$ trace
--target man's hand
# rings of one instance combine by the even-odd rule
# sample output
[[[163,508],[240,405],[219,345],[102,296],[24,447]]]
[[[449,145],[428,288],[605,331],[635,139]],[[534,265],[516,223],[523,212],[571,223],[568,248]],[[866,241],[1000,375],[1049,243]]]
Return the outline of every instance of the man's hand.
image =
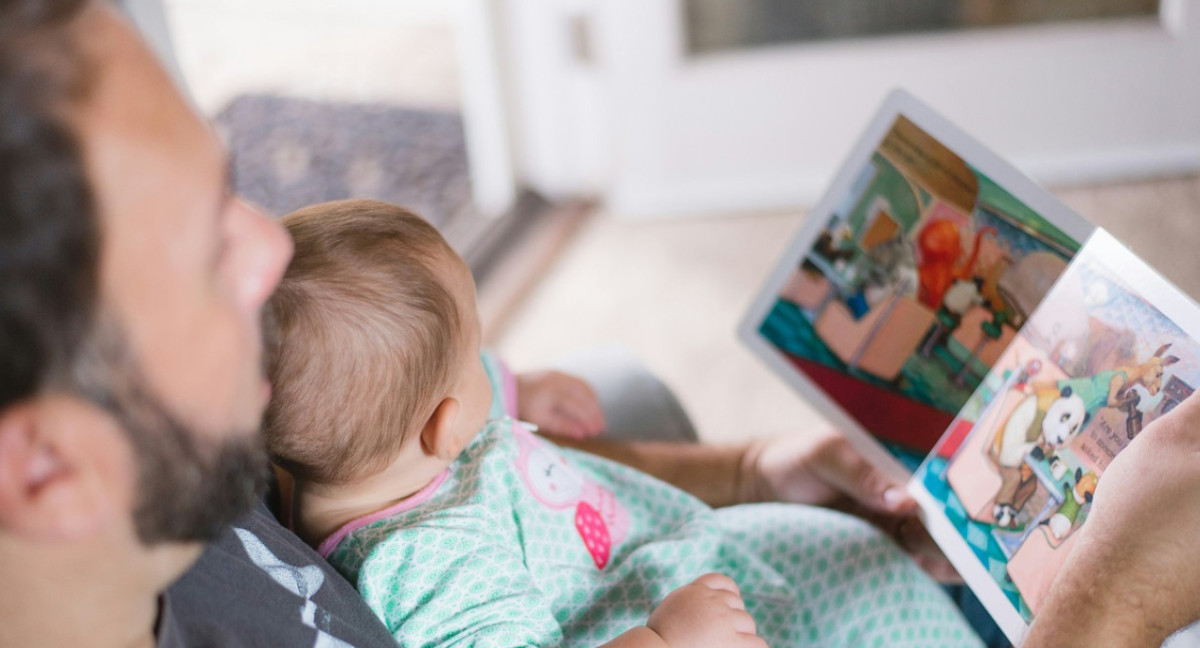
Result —
[[[887,533],[924,569],[935,579],[945,582],[961,582],[961,578],[943,555],[916,516],[917,504],[904,489],[864,459],[843,436],[832,429],[822,433],[781,437],[755,443],[746,451],[741,472],[741,501],[784,501],[830,507],[858,516],[874,524]]]
[[[1195,542],[1200,535],[1200,398],[1192,396],[1168,414],[1148,425],[1111,463],[1100,478],[1089,518],[1080,530],[1078,542],[1061,569],[1034,624],[1027,645],[1065,647],[1091,645],[1159,646],[1169,634],[1200,617],[1200,563]]]
[[[517,375],[517,415],[519,419],[538,425],[540,431],[575,438],[585,438],[597,435],[605,429],[606,423],[600,404],[590,385],[579,378],[556,371],[541,371]]]

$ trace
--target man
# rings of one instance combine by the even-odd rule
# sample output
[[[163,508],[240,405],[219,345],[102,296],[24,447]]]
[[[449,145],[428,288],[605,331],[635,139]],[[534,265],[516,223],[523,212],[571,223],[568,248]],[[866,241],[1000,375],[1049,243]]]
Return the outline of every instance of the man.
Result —
[[[222,148],[177,94],[141,42],[112,8],[95,0],[0,0],[0,368],[0,646],[274,645],[384,645],[352,596],[318,602],[313,594],[343,594],[345,586],[315,564],[297,564],[304,554],[283,535],[271,536],[260,508],[226,528],[258,500],[266,467],[256,429],[269,390],[262,377],[259,309],[277,281],[290,254],[290,243],[273,222],[231,197]],[[1080,618],[1097,634],[1116,626],[1129,632],[1129,645],[1150,645],[1200,612],[1200,571],[1183,541],[1200,531],[1200,468],[1193,459],[1200,447],[1185,423],[1200,420],[1200,400],[1159,426],[1150,427],[1115,464],[1098,497],[1088,538],[1035,630],[1043,645],[1076,645]],[[847,492],[869,508],[899,514],[912,506],[842,442],[829,439],[728,449],[697,446],[681,452],[647,444],[600,448],[718,502],[764,497],[823,503]],[[1100,587],[1102,577],[1134,585],[1135,608]],[[163,594],[214,537],[219,543],[167,596]],[[269,600],[270,586],[288,593],[283,615]],[[1138,473],[1151,467],[1161,479],[1140,484]],[[1154,456],[1160,447],[1175,453],[1165,460]],[[1144,528],[1161,529],[1151,537],[1140,537]]]
[[[203,545],[259,497],[264,459],[256,428],[269,391],[261,367],[259,311],[290,257],[290,241],[274,222],[234,199],[228,189],[222,147],[171,89],[162,72],[111,9],[100,4],[5,1],[0,6],[0,177],[2,201],[0,340],[5,375],[0,381],[0,568],[3,645],[148,645],[159,611],[158,594],[196,559]]]

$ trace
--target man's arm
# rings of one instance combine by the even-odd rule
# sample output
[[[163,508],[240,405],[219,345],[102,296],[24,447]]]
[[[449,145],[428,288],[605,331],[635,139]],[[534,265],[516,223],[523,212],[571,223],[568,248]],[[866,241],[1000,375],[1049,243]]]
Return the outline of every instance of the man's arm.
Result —
[[[684,444],[653,442],[619,442],[594,439],[555,439],[559,444],[602,456],[641,470],[688,492],[714,507],[753,502],[782,501],[849,509],[864,508],[878,514],[910,514],[917,506],[902,489],[869,463],[836,431],[829,429],[730,445]]]
[[[1077,545],[1062,568],[1025,644],[1029,648],[1107,645],[1158,647],[1174,631],[1200,617],[1200,561],[1194,540],[1200,535],[1200,398],[1191,397],[1167,415],[1153,422],[1111,462],[1100,480],[1092,510]]]
[[[592,453],[635,468],[673,485],[695,496],[711,506],[718,507],[753,501],[746,489],[750,444],[728,445],[689,444],[662,442],[624,442],[590,438],[576,439],[557,436],[553,438],[558,445]]]
[[[1111,559],[1121,553],[1120,548],[1089,547],[1081,543],[1071,554],[1057,577],[1025,643],[1025,648],[1082,648],[1096,646],[1109,646],[1158,648],[1176,628],[1164,624],[1162,614],[1156,609],[1163,607],[1166,592],[1154,587],[1147,588],[1144,583],[1123,584],[1113,573],[1129,572],[1130,564],[1114,567]]]

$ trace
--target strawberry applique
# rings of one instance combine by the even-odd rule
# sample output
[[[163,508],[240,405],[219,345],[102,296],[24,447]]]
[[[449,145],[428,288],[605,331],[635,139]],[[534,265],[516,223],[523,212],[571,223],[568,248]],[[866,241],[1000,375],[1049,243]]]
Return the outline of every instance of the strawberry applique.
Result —
[[[593,507],[586,502],[580,502],[576,508],[575,523],[576,528],[580,535],[597,568],[601,570],[607,565],[610,556],[612,544],[608,528],[601,514]]]

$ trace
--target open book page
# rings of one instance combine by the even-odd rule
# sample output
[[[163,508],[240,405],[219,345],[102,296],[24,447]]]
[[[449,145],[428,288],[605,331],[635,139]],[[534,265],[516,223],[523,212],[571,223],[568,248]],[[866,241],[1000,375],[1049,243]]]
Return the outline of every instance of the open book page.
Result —
[[[930,450],[1069,262],[1093,228],[1011,167],[906,94],[898,91],[886,102],[840,172],[823,202],[814,209],[742,323],[740,334],[749,347],[847,434],[868,458],[898,478],[905,480]]]
[[[1101,229],[1095,232],[985,377],[908,486],[921,504],[931,533],[1008,636],[1018,642],[1039,609],[1050,586],[1088,517],[1092,496],[1109,463],[1146,426],[1190,395],[1200,380],[1200,308]]]

